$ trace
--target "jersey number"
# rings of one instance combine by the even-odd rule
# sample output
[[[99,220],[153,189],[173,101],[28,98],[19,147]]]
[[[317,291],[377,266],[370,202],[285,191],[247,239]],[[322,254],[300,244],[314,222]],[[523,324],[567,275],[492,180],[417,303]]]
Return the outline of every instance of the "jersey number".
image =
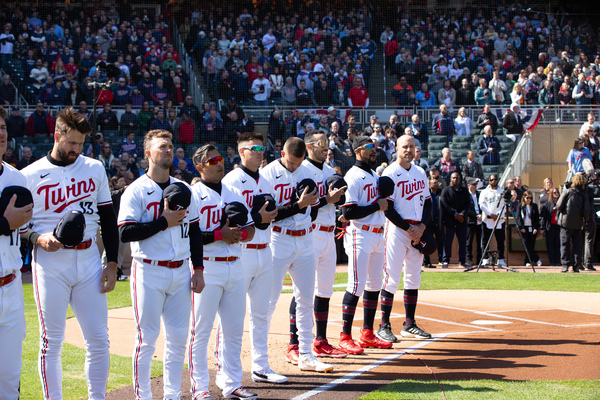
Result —
[[[423,199],[423,195],[420,195],[419,198],[420,206],[423,206],[424,202]]]
[[[79,203],[83,214],[93,214],[93,210],[92,208],[93,202],[81,202]]]
[[[182,223],[182,225],[180,225],[181,229],[182,238],[188,238],[189,230],[189,224],[187,223]]]

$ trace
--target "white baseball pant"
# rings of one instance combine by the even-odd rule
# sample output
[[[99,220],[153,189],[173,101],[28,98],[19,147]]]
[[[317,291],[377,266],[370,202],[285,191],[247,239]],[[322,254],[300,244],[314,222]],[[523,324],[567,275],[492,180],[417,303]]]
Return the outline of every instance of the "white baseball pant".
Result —
[[[299,352],[305,354],[311,354],[311,347],[314,339],[313,326],[313,313],[315,277],[315,263],[312,234],[299,237],[295,237],[272,231],[271,242],[271,250],[273,258],[273,275],[271,297],[269,308],[269,326],[279,298],[286,273],[290,273],[293,284],[293,290],[296,302],[296,320],[299,342]]]
[[[352,294],[359,297],[363,294],[364,290],[371,291],[379,291],[382,286],[382,278],[384,263],[384,237],[383,233],[376,233],[363,230],[351,224],[346,228],[347,232],[344,236],[344,246],[348,259],[348,278],[347,291]]]
[[[196,396],[203,392],[208,392],[209,380],[207,351],[208,343],[216,315],[219,315],[222,334],[222,346],[223,350],[219,356],[220,364],[216,379],[216,383],[222,391],[224,397],[229,396],[233,391],[241,386],[242,378],[241,350],[245,311],[245,282],[242,261],[238,259],[232,262],[226,262],[204,261],[204,275],[205,287],[201,294],[194,293],[192,301],[193,308],[192,321],[192,331],[190,341],[190,368],[192,395]]]
[[[179,399],[181,392],[181,381],[188,334],[191,305],[191,274],[189,262],[185,262],[178,268],[170,268],[144,263],[134,258],[132,265],[130,286],[136,331],[136,340],[133,355],[133,385],[136,398],[141,400],[152,399],[151,386],[151,364],[160,330],[161,318],[163,323],[165,343],[163,367],[164,399]]]
[[[398,288],[403,269],[404,271],[404,289],[420,289],[422,259],[424,255],[412,246],[409,234],[405,231],[388,222],[386,226],[385,240],[386,244],[384,280],[383,289],[390,293],[395,294]]]
[[[0,288],[0,353],[2,357],[0,364],[0,398],[10,400],[15,400],[19,398],[19,387],[21,371],[23,342],[26,332],[26,327],[24,309],[23,291],[20,271],[17,270],[15,280],[9,284]]]
[[[333,294],[333,286],[335,281],[336,261],[336,250],[334,238],[334,233],[315,230],[313,232],[313,244],[314,248],[316,272],[315,289],[315,295],[324,298],[331,298]]]
[[[100,277],[102,272],[100,255],[97,247],[94,243],[90,248],[84,250],[62,249],[55,252],[48,252],[39,247],[35,247],[32,263],[34,294],[37,307],[40,332],[40,347],[38,367],[45,399],[62,399],[62,377],[61,352],[65,334],[67,308],[70,305],[78,321],[85,341],[86,353],[85,366],[88,388],[88,398],[94,400],[105,399],[109,367],[109,345],[107,323],[107,295],[101,293]]]

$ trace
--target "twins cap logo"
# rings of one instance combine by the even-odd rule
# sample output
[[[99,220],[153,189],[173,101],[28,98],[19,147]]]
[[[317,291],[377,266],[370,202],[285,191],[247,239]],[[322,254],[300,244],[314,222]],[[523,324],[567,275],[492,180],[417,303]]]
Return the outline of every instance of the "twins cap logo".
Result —
[[[275,200],[271,194],[267,193],[257,195],[253,198],[252,209],[252,214],[258,213],[267,202],[269,202],[265,210],[269,212],[276,210],[276,204]],[[266,230],[270,224],[264,223],[258,223],[260,224],[255,223],[255,228],[262,230]]]
[[[346,186],[347,188],[347,184],[346,182],[342,176],[338,174],[334,174],[332,175],[326,179],[325,186],[326,186],[326,190],[328,190],[331,185],[333,189],[339,189]],[[345,195],[346,194],[342,195],[339,201],[335,203],[335,204],[340,206],[344,204],[345,204]]]
[[[54,236],[64,245],[68,247],[74,247],[81,243],[83,240],[86,227],[85,215],[80,211],[72,210],[65,214],[58,223],[53,232]]]
[[[242,227],[246,225],[248,221],[248,211],[245,205],[240,202],[235,201],[231,202],[225,206],[221,222],[221,226],[224,226],[228,218],[229,220],[229,227]]]
[[[176,211],[179,210],[186,209],[190,206],[191,200],[191,191],[185,183],[181,182],[176,182],[169,185],[163,192],[163,200],[167,198],[169,209]],[[163,202],[161,202],[161,211],[163,207]]]

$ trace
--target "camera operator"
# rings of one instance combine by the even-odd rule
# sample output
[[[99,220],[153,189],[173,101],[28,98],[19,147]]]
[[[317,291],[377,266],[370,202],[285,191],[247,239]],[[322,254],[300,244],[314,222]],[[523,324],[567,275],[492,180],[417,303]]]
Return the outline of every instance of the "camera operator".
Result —
[[[590,212],[589,199],[586,190],[586,178],[581,174],[577,174],[573,178],[571,187],[563,192],[557,202],[557,209],[559,213],[558,219],[558,223],[561,227],[561,258],[562,268],[561,272],[568,272],[569,265],[571,261],[571,253],[574,259],[573,272],[578,273],[582,264],[581,254],[582,244],[582,230],[584,223],[588,220]]]
[[[483,230],[483,243],[487,243],[493,233],[496,240],[498,252],[498,266],[506,267],[506,263],[504,259],[505,244],[504,215],[499,215],[504,209],[504,205],[507,200],[505,195],[511,196],[510,192],[506,191],[499,187],[498,175],[493,174],[489,176],[489,185],[481,192],[479,200],[479,205],[482,212],[482,218],[484,223]],[[489,264],[489,258],[484,258],[482,265],[484,266]],[[495,221],[500,218],[497,225]],[[486,257],[486,253],[482,256]]]

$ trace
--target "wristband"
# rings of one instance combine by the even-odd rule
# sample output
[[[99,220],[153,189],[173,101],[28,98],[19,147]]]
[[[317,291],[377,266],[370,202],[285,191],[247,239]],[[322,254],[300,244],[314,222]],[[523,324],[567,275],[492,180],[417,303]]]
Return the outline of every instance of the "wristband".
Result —
[[[198,265],[200,266],[194,266],[193,269],[196,270],[200,270],[204,271],[204,266],[202,265]]]
[[[223,240],[223,235],[221,230],[219,229],[214,231],[214,239],[215,243],[217,241]]]
[[[249,234],[247,230],[245,229],[241,229],[242,237],[242,241],[248,240],[247,239],[249,236]]]

